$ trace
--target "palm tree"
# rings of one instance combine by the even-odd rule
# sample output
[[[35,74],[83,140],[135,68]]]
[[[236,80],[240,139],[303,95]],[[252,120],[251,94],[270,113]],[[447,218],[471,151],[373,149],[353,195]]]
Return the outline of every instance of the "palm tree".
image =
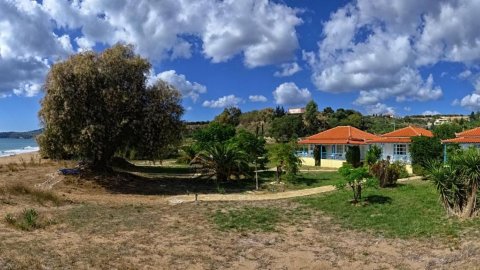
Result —
[[[197,154],[190,164],[195,167],[205,176],[209,178],[215,177],[216,182],[223,182],[228,180],[233,176],[239,177],[249,172],[248,157],[246,153],[231,145],[223,144],[219,144],[214,144],[208,147],[203,151]]]
[[[464,151],[460,151],[451,157],[447,164],[434,163],[429,166],[429,178],[435,183],[436,187],[440,194],[443,203],[448,213],[463,218],[469,218],[475,216],[478,211],[478,206],[477,199],[480,182],[480,150],[472,148]]]

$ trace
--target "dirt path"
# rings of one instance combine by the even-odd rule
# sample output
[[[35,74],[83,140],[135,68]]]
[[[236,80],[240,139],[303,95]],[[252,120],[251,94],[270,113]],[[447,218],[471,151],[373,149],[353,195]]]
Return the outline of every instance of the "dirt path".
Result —
[[[291,198],[296,197],[307,196],[327,192],[332,191],[336,188],[330,185],[314,188],[282,192],[277,193],[257,194],[199,194],[197,198],[198,201],[255,201],[274,200]],[[168,198],[169,203],[175,204],[176,203],[191,202],[195,202],[195,195],[194,194],[190,195],[183,195],[173,196]]]

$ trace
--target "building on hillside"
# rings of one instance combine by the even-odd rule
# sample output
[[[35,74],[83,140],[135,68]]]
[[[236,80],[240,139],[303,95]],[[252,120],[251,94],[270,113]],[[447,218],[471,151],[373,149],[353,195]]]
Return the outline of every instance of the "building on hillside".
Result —
[[[320,151],[320,166],[323,167],[338,168],[342,166],[346,159],[346,152],[349,146],[359,146],[360,148],[361,160],[363,160],[368,149],[368,141],[379,138],[377,136],[360,130],[354,127],[348,126],[340,126],[324,131],[306,138],[298,143],[304,146],[303,151],[299,151],[297,154],[301,159],[303,164],[313,166],[315,165],[314,152],[314,147],[319,147]]]
[[[470,119],[470,117],[469,116],[459,115],[445,115],[447,116],[442,116],[434,121],[434,125],[439,125],[447,123],[450,123],[454,121],[461,121],[459,120],[469,121]]]
[[[423,128],[409,126],[404,128],[400,129],[382,135],[381,134],[379,138],[371,140],[369,143],[378,145],[382,150],[382,159],[389,160],[393,162],[398,161],[404,162],[406,165],[411,164],[410,147],[412,137],[421,136],[433,137],[432,132]],[[407,169],[411,174],[412,170],[411,166],[407,166]]]
[[[292,109],[288,109],[287,113],[290,114],[301,114],[305,113],[305,108],[290,108]]]
[[[478,127],[473,129],[468,130],[458,133],[455,134],[456,138],[444,140],[442,140],[442,144],[444,145],[444,159],[446,162],[447,156],[446,146],[449,144],[459,144],[462,149],[465,149],[471,147],[475,147],[480,148],[480,127]]]

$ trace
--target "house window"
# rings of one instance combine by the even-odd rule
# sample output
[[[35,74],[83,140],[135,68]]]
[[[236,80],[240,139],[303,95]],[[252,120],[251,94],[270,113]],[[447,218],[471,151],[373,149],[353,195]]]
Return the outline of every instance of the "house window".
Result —
[[[398,155],[403,156],[407,155],[407,145],[405,144],[395,144],[394,147],[394,155]]]

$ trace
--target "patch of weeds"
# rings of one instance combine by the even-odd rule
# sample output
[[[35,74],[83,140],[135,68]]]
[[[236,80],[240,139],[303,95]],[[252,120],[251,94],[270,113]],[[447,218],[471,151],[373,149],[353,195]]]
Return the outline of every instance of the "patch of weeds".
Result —
[[[213,219],[215,223],[220,230],[252,231],[274,231],[277,223],[281,221],[281,214],[279,209],[273,208],[249,207],[245,207],[240,209],[235,209],[224,211],[219,210],[214,214]]]
[[[49,201],[50,202],[57,206],[61,205],[64,202],[56,195],[50,191],[41,190],[29,187],[23,184],[15,184],[7,186],[2,190],[0,192],[6,194],[10,195],[27,196],[31,198],[34,201],[42,205],[46,205]]]
[[[34,209],[26,209],[19,215],[15,215],[10,213],[5,216],[5,221],[10,225],[19,229],[26,231],[32,231],[36,229],[46,228],[45,227],[54,223],[53,220],[40,217],[39,213]]]
[[[9,162],[11,163],[7,163],[6,166],[8,171],[11,172],[15,172],[19,171],[18,164],[14,162]]]

